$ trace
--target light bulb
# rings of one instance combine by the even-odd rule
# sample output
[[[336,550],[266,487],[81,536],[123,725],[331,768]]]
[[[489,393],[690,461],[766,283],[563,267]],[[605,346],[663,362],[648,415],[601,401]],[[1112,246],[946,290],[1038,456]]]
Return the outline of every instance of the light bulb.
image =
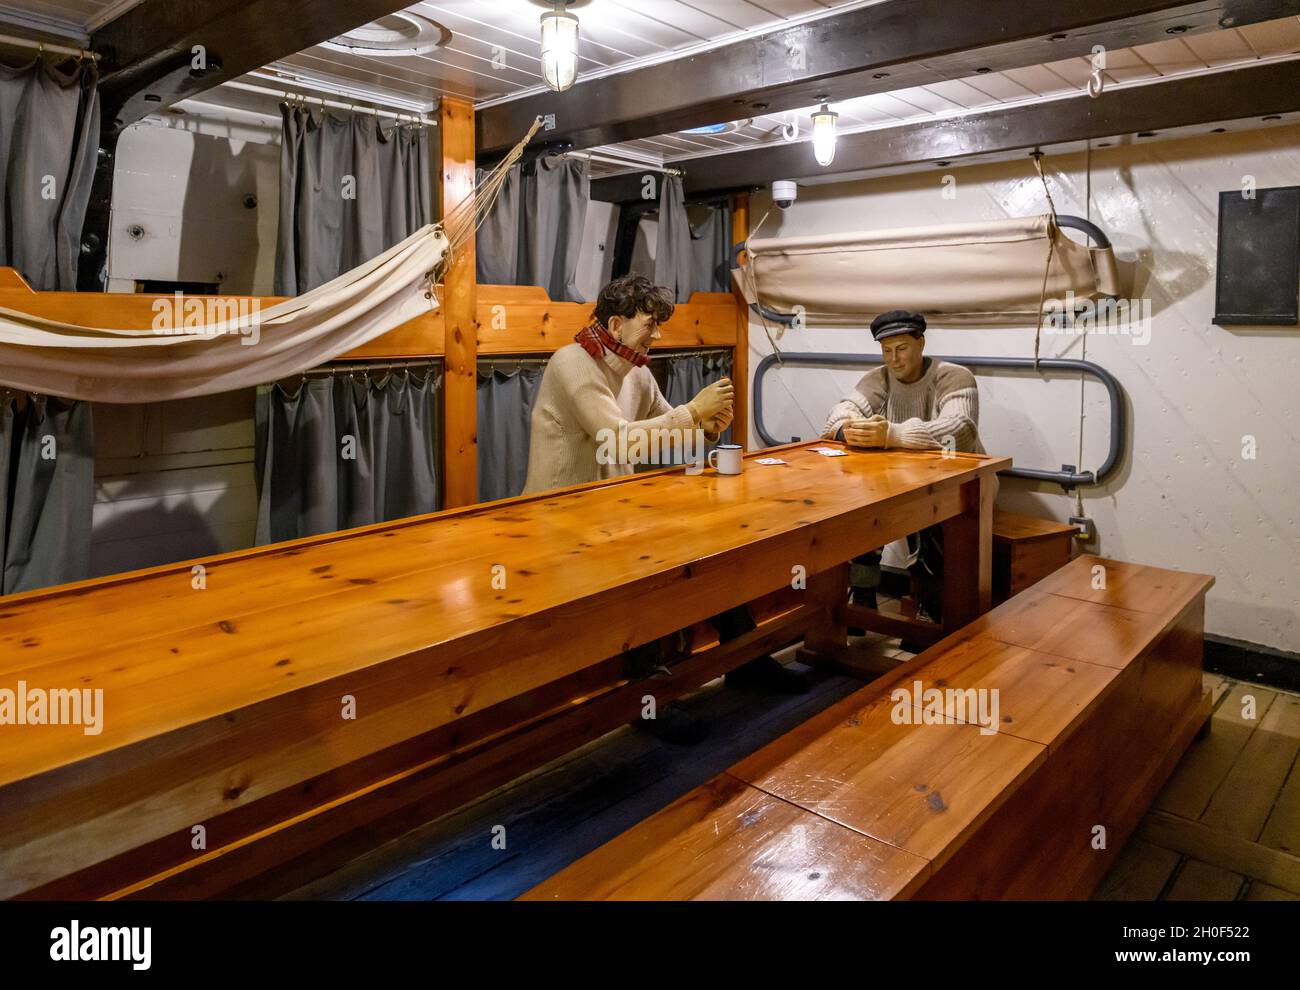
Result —
[[[543,76],[548,87],[557,92],[566,90],[572,86],[576,78],[579,22],[577,17],[561,9],[557,9],[541,15],[541,56]]]
[[[836,122],[838,114],[830,110],[827,104],[823,103],[819,109],[811,115],[813,128],[812,139],[814,155],[818,163],[823,166],[829,166],[834,159],[836,147]]]

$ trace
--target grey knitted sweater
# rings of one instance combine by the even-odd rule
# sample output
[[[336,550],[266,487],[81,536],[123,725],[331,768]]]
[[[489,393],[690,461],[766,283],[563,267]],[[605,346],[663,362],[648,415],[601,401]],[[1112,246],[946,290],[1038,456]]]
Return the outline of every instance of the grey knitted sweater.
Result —
[[[664,397],[648,367],[638,368],[612,352],[594,360],[578,343],[571,343],[558,349],[547,364],[531,416],[529,460],[524,494],[631,474],[634,466],[620,463],[602,464],[597,460],[602,431],[635,430],[693,430],[698,423],[690,403],[674,407]]]
[[[823,437],[834,438],[848,421],[880,414],[889,422],[887,446],[917,449],[942,449],[946,447],[968,453],[984,454],[985,450],[978,434],[978,391],[974,376],[968,369],[946,362],[926,358],[924,374],[915,383],[903,384],[894,379],[885,367],[878,367],[865,374],[851,393],[833,407],[822,432]]]

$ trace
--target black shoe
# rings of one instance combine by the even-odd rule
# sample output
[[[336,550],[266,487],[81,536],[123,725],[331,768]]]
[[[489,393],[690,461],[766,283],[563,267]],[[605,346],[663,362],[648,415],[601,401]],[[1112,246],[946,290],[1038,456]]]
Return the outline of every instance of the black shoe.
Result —
[[[873,609],[878,609],[878,606],[875,588],[859,587],[854,586],[851,590],[851,594],[850,599],[853,604],[867,607]]]
[[[685,711],[677,705],[669,704],[658,710],[656,718],[645,718],[639,719],[631,724],[647,732],[663,741],[678,745],[695,745],[707,736],[707,727],[703,720]]]
[[[942,599],[938,598],[923,599],[918,602],[918,618],[931,622],[937,625],[942,625]]]
[[[795,694],[805,693],[809,690],[811,682],[807,672],[797,671],[782,664],[770,655],[766,655],[745,664],[727,673],[724,681],[729,687],[752,688],[772,693]]]

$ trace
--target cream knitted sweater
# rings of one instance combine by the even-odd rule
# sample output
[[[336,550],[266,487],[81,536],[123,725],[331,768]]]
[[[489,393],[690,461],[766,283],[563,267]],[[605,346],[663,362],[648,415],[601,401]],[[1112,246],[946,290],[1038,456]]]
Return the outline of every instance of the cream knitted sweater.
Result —
[[[942,449],[946,447],[968,453],[984,454],[985,450],[978,435],[978,392],[974,376],[968,369],[946,362],[925,358],[925,368],[920,380],[910,384],[903,384],[894,379],[883,365],[865,374],[853,391],[833,407],[822,432],[823,437],[834,438],[849,420],[881,415],[888,421],[887,446],[917,449]]]
[[[524,493],[531,493],[633,473],[632,464],[600,464],[597,459],[600,431],[609,430],[616,434],[623,423],[630,429],[695,429],[696,419],[689,405],[673,407],[666,401],[648,367],[638,368],[610,351],[595,360],[576,342],[561,347],[548,362],[531,417],[529,460]]]

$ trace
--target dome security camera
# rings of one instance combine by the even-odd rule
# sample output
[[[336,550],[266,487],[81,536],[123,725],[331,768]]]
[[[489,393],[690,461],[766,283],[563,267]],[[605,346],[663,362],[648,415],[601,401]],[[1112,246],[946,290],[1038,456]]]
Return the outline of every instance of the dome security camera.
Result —
[[[776,205],[783,209],[788,209],[797,198],[797,183],[792,180],[777,180],[772,183],[772,198]]]

